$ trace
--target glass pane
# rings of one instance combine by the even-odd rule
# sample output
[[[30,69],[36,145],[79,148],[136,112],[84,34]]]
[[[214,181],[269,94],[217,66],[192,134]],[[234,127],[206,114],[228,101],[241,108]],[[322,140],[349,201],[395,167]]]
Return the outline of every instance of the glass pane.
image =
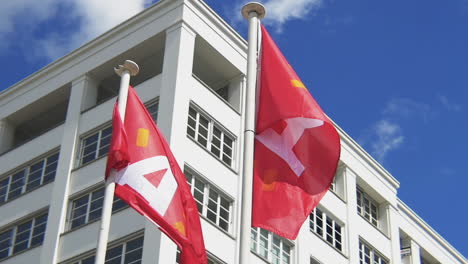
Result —
[[[106,252],[106,259],[105,263],[108,264],[120,264],[121,262],[122,250],[123,246],[121,245],[118,246],[110,249],[109,248]]]
[[[11,179],[9,192],[8,195],[8,199],[11,199],[18,196],[23,192],[23,188],[25,183],[25,170],[21,170],[13,175]]]
[[[125,202],[116,196],[114,198],[112,210],[113,212],[118,211],[118,210],[126,207],[128,205]]]
[[[7,195],[7,191],[9,183],[10,177],[8,177],[0,181],[0,203],[6,201]]]
[[[28,183],[26,189],[28,191],[40,185],[41,183],[41,178],[43,171],[44,164],[44,160],[42,160],[34,164],[29,168]]]

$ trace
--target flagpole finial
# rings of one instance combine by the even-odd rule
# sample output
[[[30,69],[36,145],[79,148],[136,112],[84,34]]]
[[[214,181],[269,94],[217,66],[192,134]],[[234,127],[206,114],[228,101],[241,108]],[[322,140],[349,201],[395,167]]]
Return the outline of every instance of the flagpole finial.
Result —
[[[250,17],[250,13],[254,12],[257,14],[257,18],[260,19],[264,18],[266,13],[266,9],[265,8],[261,3],[257,2],[249,2],[243,6],[242,11],[241,11],[244,18],[248,20]]]
[[[119,75],[120,77],[126,71],[132,76],[134,76],[138,74],[139,70],[139,66],[134,62],[130,60],[124,60],[126,61],[122,64],[124,65],[119,65],[118,68],[114,68],[115,73]]]

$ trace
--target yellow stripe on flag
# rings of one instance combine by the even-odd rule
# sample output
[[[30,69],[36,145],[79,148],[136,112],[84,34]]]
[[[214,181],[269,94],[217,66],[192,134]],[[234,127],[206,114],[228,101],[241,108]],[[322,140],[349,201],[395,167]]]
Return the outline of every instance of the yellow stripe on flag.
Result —
[[[186,236],[186,232],[184,223],[182,222],[175,222],[173,226],[182,234],[185,236]]]
[[[291,85],[294,87],[298,88],[302,88],[306,89],[306,88],[302,82],[298,80],[293,80],[295,79],[291,80]]]
[[[274,191],[276,186],[276,181],[278,177],[278,170],[276,169],[269,169],[265,171],[263,180],[264,182],[262,186],[262,189],[265,191]]]
[[[137,134],[136,145],[139,147],[146,147],[148,146],[149,138],[149,130],[144,128],[139,128]]]

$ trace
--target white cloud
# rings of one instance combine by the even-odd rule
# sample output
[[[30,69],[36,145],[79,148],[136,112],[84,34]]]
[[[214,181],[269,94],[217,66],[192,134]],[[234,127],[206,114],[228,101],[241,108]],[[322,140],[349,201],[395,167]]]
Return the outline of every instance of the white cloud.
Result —
[[[17,0],[4,2],[0,11],[0,37],[5,40],[11,39],[4,36],[14,34],[17,41],[25,41],[32,42],[22,45],[32,49],[32,55],[53,60],[78,47],[138,13],[144,9],[152,1],[146,0],[70,0],[43,0],[39,1],[35,0]],[[68,19],[64,23],[72,21],[77,23],[72,31],[62,32],[52,25],[48,25],[47,31],[40,34],[32,34],[36,31],[40,30],[41,23],[50,23],[51,19],[57,19],[58,15],[62,15],[62,19]],[[5,43],[2,48],[5,49],[18,43]],[[66,13],[57,14],[59,10]]]
[[[287,0],[259,0],[265,6],[266,10],[266,15],[263,23],[274,26],[278,32],[282,31],[282,28],[285,23],[291,20],[297,20],[295,19],[304,20],[309,18],[311,13],[316,10],[323,6],[323,0],[293,0],[295,1]],[[242,18],[239,11],[244,4],[251,1],[244,0],[237,6],[239,7],[233,9],[235,20],[240,21]]]
[[[60,1],[56,0],[43,0],[39,1],[35,0],[17,0],[13,1],[2,1],[2,6],[0,9],[0,35],[10,33],[14,31],[18,24],[33,24],[42,21],[51,17],[56,11],[55,5]]]
[[[462,107],[460,104],[454,103],[447,98],[446,96],[442,95],[438,95],[437,98],[439,101],[447,110],[455,112],[459,112],[462,111]]]
[[[297,19],[306,19],[311,12],[317,9],[322,6],[323,2],[322,0],[297,0],[293,1],[287,0],[269,0],[264,3],[267,11],[267,15],[264,21],[266,24],[270,24],[276,26],[277,30],[281,31],[283,24],[290,20]]]
[[[383,114],[389,116],[394,116],[404,118],[412,118],[414,117],[419,118],[426,122],[432,118],[435,113],[432,111],[431,107],[427,104],[418,102],[408,98],[392,98],[386,105],[383,111]]]
[[[385,158],[389,152],[396,149],[400,147],[404,140],[404,137],[402,133],[402,130],[399,124],[390,121],[386,119],[382,119],[375,124],[372,129],[375,136],[371,144],[371,152],[374,156],[379,162],[383,162]]]

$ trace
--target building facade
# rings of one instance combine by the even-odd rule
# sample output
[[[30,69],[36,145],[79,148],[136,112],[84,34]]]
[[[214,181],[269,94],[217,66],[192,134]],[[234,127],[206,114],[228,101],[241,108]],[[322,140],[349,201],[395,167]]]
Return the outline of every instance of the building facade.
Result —
[[[112,108],[118,91],[119,78],[112,69],[128,58],[140,65],[140,73],[130,80],[165,136],[185,173],[200,212],[205,241],[210,263],[237,263],[239,248],[240,199],[241,195],[245,82],[247,42],[203,2],[198,0],[163,0],[6,90],[0,94],[0,263],[83,264],[93,263],[103,200],[103,177],[110,140]],[[331,189],[303,226],[296,241],[284,239],[264,230],[253,228],[251,234],[251,263],[312,264],[320,263],[341,264],[347,263],[400,264],[456,264],[468,261],[397,197],[399,183],[340,128],[342,152],[339,169]],[[115,198],[106,263],[177,263],[177,247],[150,223],[119,200]]]

